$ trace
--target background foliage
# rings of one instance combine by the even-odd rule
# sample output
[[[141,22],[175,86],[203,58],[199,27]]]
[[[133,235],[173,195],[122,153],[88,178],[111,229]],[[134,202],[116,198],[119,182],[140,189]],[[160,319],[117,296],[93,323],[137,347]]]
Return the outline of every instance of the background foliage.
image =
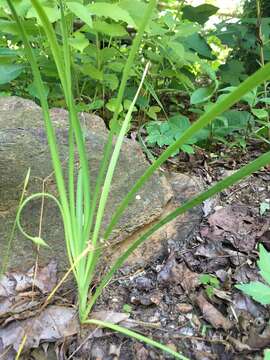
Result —
[[[160,3],[147,29],[136,61],[133,67],[121,108],[121,118],[125,115],[138,86],[141,72],[147,61],[152,63],[142,94],[136,103],[132,128],[137,130],[139,138],[144,138],[144,144],[149,150],[156,146],[163,148],[171,144],[202,112],[210,107],[262,65],[260,54],[262,49],[265,63],[270,59],[270,3],[264,0],[260,2],[261,19],[257,18],[256,0],[244,2],[242,14],[220,21],[214,26],[209,26],[209,19],[219,11],[218,7],[207,3],[199,6],[191,6],[185,1],[167,1]],[[115,109],[117,91],[129,49],[147,4],[144,0],[94,1],[73,0],[66,3],[71,34],[69,40],[72,50],[73,85],[78,111],[98,112],[110,127],[109,120]],[[207,148],[215,143],[224,143],[228,146],[238,146],[245,148],[250,136],[269,141],[268,110],[262,109],[270,103],[266,86],[250,94],[232,110],[222,115],[215,124],[202,131],[193,139],[179,150],[192,153],[199,147]],[[0,94],[3,96],[11,94],[31,98],[38,102],[38,96],[30,74],[30,68],[21,49],[17,26],[11,17],[5,0],[0,0],[0,30],[1,34],[0,63]],[[35,20],[37,16],[31,5],[30,0],[14,0],[18,13],[22,18],[35,51],[45,83],[48,99],[51,106],[65,106],[56,70],[42,26],[36,25]],[[46,12],[55,29],[56,34],[60,35],[60,11],[57,5],[57,0],[42,0]],[[262,39],[258,37],[258,26],[261,26]]]

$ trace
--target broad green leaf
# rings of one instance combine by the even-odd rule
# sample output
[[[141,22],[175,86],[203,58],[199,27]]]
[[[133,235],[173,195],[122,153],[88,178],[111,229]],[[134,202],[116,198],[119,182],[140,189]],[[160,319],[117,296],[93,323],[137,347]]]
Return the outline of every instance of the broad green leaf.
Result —
[[[188,36],[181,40],[186,49],[189,49],[194,51],[202,57],[208,59],[213,60],[214,58],[212,51],[210,47],[204,37],[197,33],[191,34],[193,35]],[[193,59],[189,59],[190,62]]]
[[[92,19],[89,11],[87,7],[80,3],[76,2],[67,2],[66,4],[69,9],[75,16],[79,18],[86,24],[91,28],[92,26]]]
[[[97,110],[103,107],[104,105],[104,100],[100,99],[98,99],[92,102],[92,103],[88,105],[88,110]]]
[[[204,102],[210,99],[211,95],[212,96],[216,89],[216,87],[212,85],[212,86],[200,88],[196,89],[192,94],[190,99],[190,103],[194,105],[195,104],[199,104]]]
[[[107,66],[106,67],[114,72],[121,73],[123,71],[124,63],[120,62],[114,62],[107,64]]]
[[[161,108],[157,106],[153,106],[149,107],[149,108],[147,112],[147,114],[151,119],[156,120],[157,120],[157,112],[158,114],[161,110]]]
[[[16,22],[3,19],[0,19],[0,31],[4,33],[15,35],[19,35],[19,30],[17,25]],[[23,22],[27,33],[30,36],[34,36],[38,35],[39,31],[38,27],[36,26],[35,21],[31,20],[27,20]]]
[[[136,23],[137,27],[141,24],[142,16],[145,12],[147,7],[147,4],[141,1],[137,0],[131,0],[133,1],[127,0],[122,0],[119,2],[119,6],[126,11],[127,11],[134,21]]]
[[[117,89],[119,84],[119,81],[116,75],[114,74],[104,74],[103,78],[104,84],[107,87],[112,91]]]
[[[60,11],[57,6],[52,7],[46,6],[44,4],[43,8],[50,22],[53,23],[60,19],[61,17]],[[41,24],[39,17],[36,12],[34,8],[32,6],[28,12],[27,11],[26,18],[37,18],[39,24]]]
[[[134,21],[127,11],[119,6],[120,5],[110,3],[102,2],[98,2],[91,4],[87,5],[87,7],[90,11],[90,13],[99,17],[103,17],[112,19],[115,21],[122,21],[134,27],[136,27],[136,25]]]
[[[117,23],[109,23],[105,21],[98,20],[94,20],[96,21],[93,21],[93,29],[96,31],[112,37],[122,37],[128,35],[128,34],[124,27],[121,25]]]
[[[130,106],[131,108],[132,101],[128,99],[125,99],[123,104],[124,110],[129,110]],[[132,111],[132,112],[136,112],[137,110],[137,109],[135,105]]]
[[[163,56],[161,56],[161,55],[156,52],[158,51],[154,51],[147,49],[143,51],[145,52],[144,53],[146,57],[147,58],[153,62],[160,63],[163,61]]]
[[[175,138],[178,138],[183,132],[189,128],[190,124],[188,117],[181,115],[175,115],[169,118],[169,123],[174,130],[175,134],[174,135]]]
[[[0,84],[2,85],[8,83],[18,77],[22,72],[25,67],[24,65],[14,64],[8,64],[4,65],[0,65]]]
[[[119,54],[117,50],[111,47],[112,48],[107,48],[106,46],[105,48],[100,50],[99,53],[100,58],[103,63],[106,62],[114,61],[114,58]]]
[[[270,253],[266,251],[266,249],[260,243],[259,248],[259,259],[257,263],[258,266],[260,270],[260,273],[264,280],[269,284],[270,284]]]
[[[262,98],[257,100],[259,101],[257,102],[262,102],[266,104],[270,104],[270,98]]]
[[[185,144],[186,145],[182,145],[181,148],[182,151],[188,154],[193,154],[195,153],[194,149],[191,145]]]
[[[221,78],[224,83],[227,83],[236,86],[243,80],[244,80],[247,75],[245,74],[245,70],[244,66],[242,62],[234,59],[233,59],[229,61],[224,65],[220,66],[220,72]]]
[[[178,61],[182,61],[184,58],[185,50],[183,45],[178,42],[174,41],[170,41],[168,44],[168,46],[173,52],[174,58]]]
[[[16,8],[16,10],[19,16],[23,17],[27,14],[28,10],[32,7],[31,0],[13,0],[13,3]],[[5,1],[4,1],[5,3],[7,2]]]
[[[18,50],[6,48],[0,48],[0,64],[11,64],[14,60],[15,62],[16,58],[22,53]]]
[[[68,40],[69,40],[69,44],[75,49],[81,52],[83,52],[85,48],[89,45],[89,41],[88,40],[83,33],[79,32],[75,32]]]
[[[176,26],[176,35],[173,37],[176,39],[180,37],[183,38],[188,37],[194,34],[194,33],[198,33],[201,29],[201,25],[200,27],[198,24],[191,22],[192,23],[188,23],[184,22],[186,23],[180,23],[180,24]]]
[[[256,301],[264,305],[266,305],[270,304],[270,287],[260,282],[251,282],[247,284],[239,284],[235,287],[242,291],[246,294],[250,296]]]
[[[251,108],[251,111],[253,114],[254,115],[259,119],[264,119],[268,118],[268,112],[264,109],[257,109],[253,108],[252,110]]]
[[[81,72],[85,75],[87,75],[94,79],[99,81],[103,81],[103,75],[102,71],[99,70],[91,64],[89,63],[90,64],[86,64],[82,66],[80,66],[80,68]]]
[[[112,112],[114,112],[116,109],[117,99],[115,98],[111,98],[107,104],[106,103],[106,108]],[[121,104],[120,107],[119,112],[122,112],[123,111],[123,107]]]
[[[206,22],[208,21],[209,17],[215,14],[219,9],[219,8],[209,4],[204,4],[194,7],[190,5],[187,5],[182,8],[183,14],[183,19],[186,19],[192,22],[197,22],[202,25]]]

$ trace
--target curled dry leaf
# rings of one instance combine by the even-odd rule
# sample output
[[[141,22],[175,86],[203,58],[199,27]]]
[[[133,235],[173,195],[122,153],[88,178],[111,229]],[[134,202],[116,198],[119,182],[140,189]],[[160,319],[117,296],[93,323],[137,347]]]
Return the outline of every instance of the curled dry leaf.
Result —
[[[38,288],[43,294],[49,293],[55,286],[57,282],[57,265],[56,261],[52,260],[46,267],[38,269],[35,275],[34,270],[33,267],[25,273],[17,272],[11,272],[4,274],[0,280],[0,297],[7,297],[11,295],[15,295],[17,293],[26,291],[34,286]]]
[[[40,292],[33,293],[32,289],[34,285],[43,295],[49,293],[55,286],[57,282],[57,266],[56,262],[52,260],[46,267],[37,270],[36,274],[34,274],[34,268],[32,268],[26,273],[10,272],[3,275],[0,281],[0,320],[9,317],[11,321],[14,318],[18,319],[18,314],[21,314],[19,318],[22,319],[26,318],[29,314],[24,317],[23,312],[36,308],[39,302],[35,300],[31,301],[34,296],[35,299],[37,294],[38,296]]]
[[[257,237],[260,237],[262,233],[262,228],[266,221],[269,225],[269,220],[263,220],[253,214],[253,209],[248,207],[245,205],[229,205],[220,209],[219,209],[213,214],[209,216],[208,221],[210,228],[208,232],[205,236],[214,241],[222,241],[226,240],[232,244],[237,250],[244,251],[251,251],[254,249]]]
[[[200,293],[195,299],[196,302],[203,314],[204,319],[210,323],[214,328],[218,329],[219,328],[223,328],[225,331],[230,330],[233,324],[230,321],[223,316],[221,312],[216,309],[212,304],[208,302],[202,293]]]
[[[159,273],[157,278],[158,282],[164,285],[170,283],[176,284],[180,284],[185,291],[189,292],[194,289],[200,285],[199,274],[193,272],[188,268],[184,262],[178,264],[176,261],[174,256],[170,256],[162,269]]]

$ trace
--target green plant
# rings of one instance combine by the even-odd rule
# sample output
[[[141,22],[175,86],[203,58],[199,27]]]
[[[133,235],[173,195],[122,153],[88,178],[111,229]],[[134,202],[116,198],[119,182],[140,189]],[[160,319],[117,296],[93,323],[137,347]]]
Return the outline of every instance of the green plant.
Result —
[[[264,352],[264,360],[270,360],[270,349],[265,349]]]
[[[268,285],[258,281],[254,281],[247,284],[237,284],[236,286],[237,288],[253,298],[255,300],[263,305],[269,305],[270,303],[270,253],[266,251],[266,249],[260,243],[259,248],[259,259],[257,262],[260,274],[264,280]]]
[[[147,72],[147,65],[140,84],[119,130],[118,118],[126,84],[145,29],[156,4],[156,0],[149,0],[144,16],[139,25],[123,71],[123,75],[119,88],[107,144],[94,191],[90,192],[90,176],[84,141],[84,137],[77,114],[72,87],[72,55],[70,51],[69,32],[65,2],[60,1],[60,28],[61,38],[59,42],[45,9],[38,0],[30,0],[38,16],[38,20],[42,25],[55,63],[69,113],[69,153],[68,180],[65,184],[54,131],[50,117],[46,91],[39,68],[38,60],[30,44],[28,35],[23,22],[18,15],[11,0],[7,0],[9,7],[19,29],[19,33],[22,38],[27,58],[31,66],[34,77],[34,85],[37,91],[42,107],[44,119],[59,196],[59,200],[50,194],[42,193],[32,195],[23,202],[17,217],[17,223],[26,236],[38,245],[47,245],[43,239],[25,233],[20,224],[20,214],[27,203],[35,198],[45,196],[56,201],[62,214],[68,258],[77,284],[79,314],[81,323],[95,324],[99,326],[105,326],[155,346],[172,354],[177,358],[186,359],[185,357],[148,338],[120,326],[88,318],[95,303],[116,272],[123,264],[130,254],[150,236],[167,223],[212,196],[264,166],[270,162],[270,152],[262,155],[227,178],[219,182],[209,189],[183,204],[151,227],[130,245],[128,249],[116,260],[97,286],[95,292],[91,292],[91,285],[98,262],[102,259],[103,243],[107,241],[124,210],[134,198],[137,192],[156,170],[174,153],[185,144],[201,130],[243,97],[250,90],[270,77],[270,63],[265,66],[221,100],[214,105],[178,137],[146,171],[123,200],[114,214],[105,232],[101,235],[100,230],[115,168],[124,138],[127,131],[138,95]],[[80,163],[78,174],[75,173],[75,151],[77,149]],[[116,142],[113,148],[113,135],[118,134]]]
[[[171,117],[166,121],[160,122],[156,121],[147,123],[146,128],[148,135],[146,138],[146,142],[151,146],[156,144],[160,147],[167,146],[173,144],[184,132],[190,125],[190,121],[187,117],[179,115],[174,115],[176,116]],[[182,145],[180,149],[185,152],[190,153],[194,153],[192,145],[197,139],[192,139],[186,144]],[[177,150],[173,155],[177,154],[179,151]]]
[[[260,215],[263,216],[266,212],[270,210],[270,203],[269,199],[265,199],[264,201],[260,203]]]
[[[220,283],[216,276],[211,275],[207,274],[201,274],[199,278],[200,283],[203,285],[205,285],[205,290],[208,297],[210,298],[212,297],[214,293],[214,289],[218,289],[220,287]]]

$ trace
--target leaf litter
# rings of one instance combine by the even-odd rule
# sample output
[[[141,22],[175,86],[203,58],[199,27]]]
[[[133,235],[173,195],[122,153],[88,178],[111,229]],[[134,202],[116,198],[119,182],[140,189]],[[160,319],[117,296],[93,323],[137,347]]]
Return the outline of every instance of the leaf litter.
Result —
[[[137,275],[120,277],[105,290],[93,313],[92,317],[135,329],[155,338],[193,359],[222,359],[235,360],[263,359],[262,354],[263,349],[270,346],[269,310],[237,290],[234,285],[240,282],[261,281],[261,277],[255,264],[258,259],[258,242],[270,247],[269,216],[260,214],[260,204],[268,195],[260,190],[265,183],[264,174],[260,173],[237,187],[236,186],[205,206],[205,217],[198,232],[194,234],[193,240],[178,251],[168,249],[169,256],[154,263]],[[28,336],[25,344],[25,359],[30,359],[38,349],[47,349],[50,343],[55,344],[55,351],[59,359],[66,359],[70,357],[76,359],[96,358],[104,360],[110,357],[117,359],[164,359],[162,355],[147,346],[115,334],[105,329],[95,328],[80,328],[76,311],[73,305],[74,300],[68,300],[71,306],[63,306],[59,297],[55,304],[47,306],[42,312],[39,311],[47,295],[57,283],[56,264],[52,262],[46,267],[38,270],[33,281],[34,268],[25,273],[10,272],[2,276],[0,283],[0,355],[7,351],[14,356],[25,334]],[[220,286],[212,289],[210,296],[206,286],[199,281],[201,274],[210,274],[218,279]],[[125,304],[128,311],[122,311]]]

